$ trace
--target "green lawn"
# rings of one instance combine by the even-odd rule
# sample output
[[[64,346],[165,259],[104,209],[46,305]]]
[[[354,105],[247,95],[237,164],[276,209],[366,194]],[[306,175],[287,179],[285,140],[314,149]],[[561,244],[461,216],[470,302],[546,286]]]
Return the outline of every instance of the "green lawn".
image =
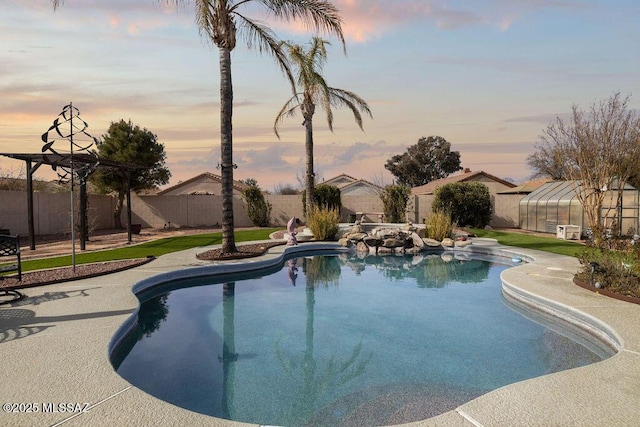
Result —
[[[222,240],[222,232],[215,233],[197,234],[192,235],[164,238],[132,246],[108,250],[80,253],[76,253],[76,264],[92,263],[127,259],[144,258],[148,256],[153,256],[157,257],[169,253],[199,247],[221,244]],[[72,263],[71,255],[39,259],[22,261],[22,271],[28,271],[68,266]],[[270,234],[280,229],[272,228],[236,231],[235,235],[236,243],[258,240],[267,240]]]
[[[554,237],[545,237],[521,233],[505,232],[501,231],[478,229],[469,229],[478,237],[492,238],[497,240],[500,244],[511,246],[537,250],[576,257],[578,256],[585,246],[579,243],[558,239]]]

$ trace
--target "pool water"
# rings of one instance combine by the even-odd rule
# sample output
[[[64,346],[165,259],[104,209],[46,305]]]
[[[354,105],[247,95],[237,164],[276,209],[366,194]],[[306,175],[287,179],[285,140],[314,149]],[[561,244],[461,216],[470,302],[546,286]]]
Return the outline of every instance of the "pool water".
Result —
[[[291,426],[314,425],[387,425],[420,420],[446,412],[476,397],[507,384],[600,361],[610,353],[594,351],[511,310],[501,294],[500,272],[510,265],[482,259],[456,259],[451,256],[368,256],[360,259],[355,253],[297,258],[286,261],[279,271],[251,279],[229,276],[221,284],[219,279],[198,278],[165,286],[167,293],[144,296],[135,324],[112,352],[112,363],[120,375],[140,389],[180,407],[221,418],[252,423]]]

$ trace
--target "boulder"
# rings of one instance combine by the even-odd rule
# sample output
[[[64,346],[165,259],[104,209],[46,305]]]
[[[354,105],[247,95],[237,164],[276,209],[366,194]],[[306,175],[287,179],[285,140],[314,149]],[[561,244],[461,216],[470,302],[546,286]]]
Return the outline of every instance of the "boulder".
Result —
[[[387,248],[399,248],[404,247],[405,243],[405,241],[400,239],[394,238],[387,238],[383,240],[382,247]]]
[[[425,244],[425,243],[421,237],[415,232],[414,232],[410,234],[409,238],[411,239],[413,246],[418,248],[420,249],[424,248]]]
[[[359,241],[356,246],[356,252],[361,253],[367,253],[370,251],[369,246],[362,241]]]
[[[346,235],[342,237],[344,237],[350,240],[355,241],[360,241],[364,239],[368,235],[365,233],[350,233]]]
[[[364,226],[360,225],[362,224],[357,224],[350,228],[349,234],[350,233],[364,233],[365,231]]]
[[[382,239],[376,237],[370,236],[363,238],[363,240],[369,247],[377,247],[381,246],[383,242]]]
[[[347,238],[344,238],[344,237],[340,239],[339,238],[338,243],[344,247],[348,247],[352,246],[352,245],[351,241]]]
[[[454,242],[453,240],[449,238],[445,238],[441,243],[442,246],[447,247],[452,247],[454,246]]]
[[[433,247],[437,247],[441,246],[441,243],[438,241],[434,239],[428,238],[424,238],[423,241],[424,242],[426,246]]]
[[[456,241],[455,244],[456,247],[465,247],[471,245],[471,241],[467,240],[459,240],[461,241]]]

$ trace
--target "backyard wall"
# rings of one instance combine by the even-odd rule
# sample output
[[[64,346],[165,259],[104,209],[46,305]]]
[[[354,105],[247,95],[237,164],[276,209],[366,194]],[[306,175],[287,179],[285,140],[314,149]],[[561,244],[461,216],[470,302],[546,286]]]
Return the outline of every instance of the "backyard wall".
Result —
[[[70,193],[53,193],[33,192],[34,230],[36,235],[44,235],[66,233],[70,233]],[[23,191],[0,191],[0,228],[8,228],[11,234],[19,234],[25,236],[29,235],[28,224],[28,194]],[[114,228],[114,224],[112,212],[115,206],[115,200],[112,196],[98,195],[89,195],[88,208],[88,215],[89,229],[94,230]],[[77,219],[79,210],[79,197],[75,196]]]
[[[162,228],[166,226],[179,227],[211,227],[220,226],[222,222],[221,196],[209,195],[179,195],[175,196],[139,195],[132,194],[132,223],[140,223],[143,227]],[[70,193],[47,193],[35,192],[34,197],[34,225],[36,235],[60,234],[70,232]],[[0,228],[8,228],[12,234],[28,235],[27,192],[0,191]],[[300,195],[280,195],[266,194],[266,200],[272,205],[271,226],[283,227],[292,216],[303,218],[302,200]],[[357,212],[373,213],[367,217],[369,222],[377,222],[377,215],[373,214],[384,210],[382,202],[377,195],[351,195],[342,197],[341,221],[346,222]],[[112,214],[116,201],[115,197],[102,195],[89,195],[89,231],[114,228]],[[518,203],[522,195],[495,195],[494,212],[491,223],[492,227],[518,227]],[[407,218],[415,223],[421,223],[431,214],[432,195],[410,196],[407,211]],[[234,227],[249,227],[254,226],[245,214],[242,199],[234,196]],[[122,223],[126,224],[126,206],[122,214]]]

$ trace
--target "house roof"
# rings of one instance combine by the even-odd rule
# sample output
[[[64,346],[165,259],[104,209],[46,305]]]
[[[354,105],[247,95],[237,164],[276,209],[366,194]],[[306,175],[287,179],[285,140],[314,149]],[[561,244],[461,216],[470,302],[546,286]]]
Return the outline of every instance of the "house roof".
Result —
[[[205,179],[209,179],[218,182],[222,182],[221,176],[209,172],[205,172],[187,180],[181,182],[173,186],[166,188],[162,190],[157,193],[158,195],[162,195],[176,190],[180,188],[198,181]],[[242,191],[246,189],[247,185],[241,182],[234,180],[233,187],[235,190]]]
[[[516,185],[512,183],[482,171],[473,172],[466,168],[463,173],[432,181],[422,186],[412,188],[412,195],[424,195],[433,194],[436,188],[449,183],[470,181],[479,176],[483,176],[487,178],[500,183],[510,188],[516,187]]]
[[[337,176],[327,180],[325,180],[317,184],[337,186],[341,190],[345,189],[349,189],[360,186],[365,187],[369,187],[377,191],[382,189],[381,187],[368,181],[362,179],[358,179],[346,174],[341,174]],[[348,181],[346,182],[340,182],[342,181]]]
[[[540,187],[545,184],[554,181],[551,179],[541,179],[539,180],[534,180],[528,181],[520,185],[507,190],[501,191],[497,194],[528,194],[534,191]]]
[[[358,179],[346,174],[341,174],[337,176],[327,180],[324,180],[321,184],[333,185],[336,186],[340,187],[351,184],[352,183],[358,181]],[[344,181],[349,181],[346,183],[342,183],[339,181]]]
[[[372,188],[377,191],[378,190],[382,190],[382,187],[379,186],[368,181],[361,179],[355,181],[340,187],[339,186],[340,190],[353,188],[354,187],[367,187]]]

